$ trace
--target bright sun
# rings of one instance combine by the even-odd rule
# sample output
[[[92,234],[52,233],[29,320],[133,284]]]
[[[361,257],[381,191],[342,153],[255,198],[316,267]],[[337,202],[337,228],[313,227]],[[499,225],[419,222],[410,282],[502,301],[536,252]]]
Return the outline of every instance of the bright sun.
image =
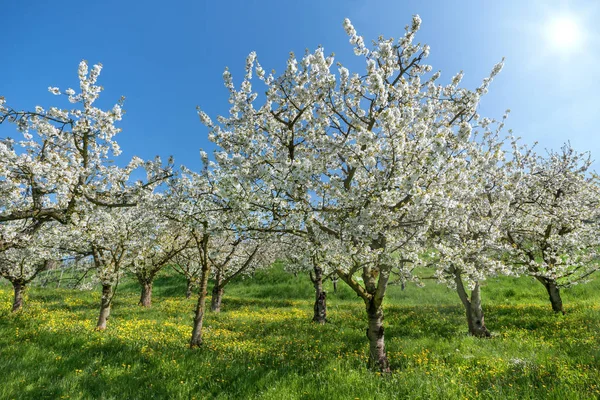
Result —
[[[565,51],[577,51],[582,45],[583,39],[583,35],[580,24],[575,17],[569,16],[559,16],[550,19],[546,25],[546,36],[550,47],[556,50]]]

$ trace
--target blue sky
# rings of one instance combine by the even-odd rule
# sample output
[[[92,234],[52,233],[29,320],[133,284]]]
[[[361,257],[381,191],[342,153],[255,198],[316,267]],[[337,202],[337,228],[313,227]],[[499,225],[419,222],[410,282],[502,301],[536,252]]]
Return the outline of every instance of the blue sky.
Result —
[[[362,67],[354,56],[342,26],[343,19],[348,17],[368,43],[379,35],[398,37],[413,14],[419,14],[424,22],[417,40],[432,46],[428,62],[446,78],[463,69],[467,87],[474,88],[502,57],[506,57],[505,67],[481,105],[481,115],[500,118],[506,108],[513,110],[506,125],[529,143],[538,140],[540,148],[557,148],[568,139],[578,150],[590,150],[595,160],[600,160],[600,137],[596,130],[600,107],[600,27],[600,4],[595,0],[563,1],[480,0],[462,1],[364,1],[352,0],[318,1],[155,1],[6,1],[0,19],[4,39],[0,67],[0,92],[13,107],[30,109],[37,104],[48,107],[59,100],[46,91],[48,86],[77,87],[77,66],[81,58],[104,66],[99,83],[105,87],[100,104],[110,106],[124,94],[126,114],[121,125],[123,131],[118,138],[125,159],[135,155],[145,158],[174,155],[176,163],[199,168],[199,148],[212,149],[194,108],[199,105],[213,117],[228,110],[227,93],[221,78],[224,67],[230,67],[236,83],[240,81],[247,54],[254,49],[264,69],[282,71],[290,51],[300,54],[321,45],[346,65]],[[573,43],[557,45],[552,21],[563,16],[575,22],[580,33]]]

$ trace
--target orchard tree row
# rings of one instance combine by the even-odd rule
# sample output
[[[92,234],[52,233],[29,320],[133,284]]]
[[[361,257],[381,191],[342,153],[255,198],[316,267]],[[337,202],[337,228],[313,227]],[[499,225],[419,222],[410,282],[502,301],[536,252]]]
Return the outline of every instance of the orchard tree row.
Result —
[[[462,72],[443,83],[440,72],[425,64],[430,47],[413,41],[422,21],[416,15],[399,40],[380,37],[368,47],[348,20],[343,22],[356,56],[364,62],[364,69],[353,73],[319,48],[299,59],[292,53],[282,74],[267,74],[253,52],[247,57],[244,78],[237,88],[228,69],[223,75],[230,102],[229,115],[212,119],[199,108],[198,113],[217,149],[211,157],[201,150],[202,170],[174,169],[172,161],[132,159],[124,168],[113,163],[120,150],[115,138],[122,115],[122,100],[107,111],[93,105],[103,88],[96,83],[102,67],[79,64],[79,90],[49,87],[51,93],[65,97],[72,105],[70,109],[56,107],[17,111],[0,96],[0,124],[15,124],[19,139],[0,138],[0,274],[14,285],[14,311],[21,309],[26,286],[54,263],[70,260],[92,275],[102,292],[97,329],[105,330],[117,284],[127,270],[137,278],[141,288],[140,305],[151,306],[153,280],[163,267],[171,265],[188,280],[187,297],[196,286],[198,295],[190,347],[201,345],[209,278],[214,278],[211,309],[219,312],[226,285],[239,276],[282,259],[290,271],[308,272],[315,288],[315,322],[326,322],[325,277],[335,277],[348,285],[365,304],[370,368],[389,371],[384,339],[384,300],[388,285],[432,278],[454,289],[465,308],[469,332],[478,337],[488,337],[480,294],[481,281],[496,275],[532,275],[546,288],[553,311],[563,313],[560,289],[585,281],[598,267],[600,186],[588,154],[580,154],[568,146],[541,154],[502,130],[506,115],[498,120],[479,115],[478,104],[502,66],[500,62],[474,91],[461,86]],[[136,182],[141,168],[147,177]]]

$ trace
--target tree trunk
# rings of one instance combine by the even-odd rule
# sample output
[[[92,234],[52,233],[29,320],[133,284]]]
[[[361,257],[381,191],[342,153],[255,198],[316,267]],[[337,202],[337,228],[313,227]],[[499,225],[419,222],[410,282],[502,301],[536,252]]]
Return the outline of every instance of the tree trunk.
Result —
[[[112,285],[106,284],[102,284],[102,293],[99,317],[96,328],[98,330],[105,330],[107,325],[107,321],[109,317],[110,313],[112,298]]]
[[[17,281],[13,281],[10,283],[12,283],[14,290],[14,299],[12,308],[12,312],[16,312],[22,309],[23,303],[23,294],[25,290],[26,286],[22,283]]]
[[[211,311],[217,313],[221,312],[221,304],[222,298],[224,291],[223,282],[220,269],[219,271],[218,269],[215,278],[215,283],[212,291],[211,304]]]
[[[378,307],[372,299],[367,304],[368,325],[367,334],[370,344],[369,359],[368,364],[369,368],[373,370],[377,369],[385,373],[390,372],[389,363],[385,349],[383,319],[384,318],[383,309],[380,304]]]
[[[315,294],[314,313],[312,321],[322,324],[326,324],[326,293],[323,289],[322,275],[322,270],[319,266],[314,266],[314,271],[315,275],[313,279],[312,275],[311,277],[315,290]]]
[[[194,325],[191,339],[190,344],[190,348],[199,347],[202,343],[202,333],[203,319],[205,312],[205,308],[206,302],[208,281],[210,269],[207,263],[202,269],[200,279],[200,285],[198,295],[198,300],[195,312]]]
[[[191,297],[192,291],[192,280],[189,278],[187,278],[186,294],[186,298],[188,299]]]
[[[489,331],[485,325],[484,318],[484,314],[481,303],[480,288],[478,281],[471,292],[470,309],[467,311],[468,317],[469,330],[472,335],[478,337],[492,337]]]
[[[140,279],[139,281],[141,285],[141,293],[140,300],[138,304],[142,306],[147,308],[151,307],[152,301],[152,290],[153,284],[152,280],[148,280]]]
[[[317,294],[314,306],[314,311],[313,322],[316,322],[320,324],[324,324],[327,322],[326,315],[327,310],[326,303],[326,291],[322,291]]]
[[[334,275],[332,279],[333,286],[334,292],[335,293],[337,293],[338,278],[337,275]]]
[[[463,284],[460,273],[455,273],[455,281],[457,285],[457,292],[465,308],[469,332],[473,336],[481,338],[489,338],[491,335],[484,322],[484,315],[481,303],[480,286],[478,282],[476,282],[475,286],[471,292],[470,300],[469,298]]]
[[[382,305],[389,280],[390,272],[391,267],[384,265],[374,267],[362,266],[362,270],[363,286],[353,279],[352,275],[346,273],[338,268],[337,272],[338,276],[352,288],[358,296],[362,298],[365,303],[368,320],[368,324],[366,335],[369,341],[369,351],[368,368],[374,370],[378,370],[383,373],[387,373],[391,372],[385,348],[383,320],[384,316]]]
[[[560,293],[560,289],[557,285],[556,281],[543,277],[535,277],[543,284],[547,291],[552,308],[555,313],[559,313],[565,314],[561,297]]]
[[[222,297],[224,292],[224,288],[219,286],[216,283],[212,291],[211,306],[211,311],[217,313],[221,312],[221,307]]]

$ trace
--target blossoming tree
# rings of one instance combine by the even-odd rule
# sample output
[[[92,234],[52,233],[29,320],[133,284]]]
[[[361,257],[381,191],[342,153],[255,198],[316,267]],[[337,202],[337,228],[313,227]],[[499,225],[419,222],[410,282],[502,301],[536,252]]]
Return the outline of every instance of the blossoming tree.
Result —
[[[128,269],[135,275],[141,287],[141,292],[139,304],[144,307],[150,307],[152,302],[152,292],[153,282],[158,273],[181,252],[189,248],[191,244],[191,237],[181,230],[181,226],[160,213],[160,208],[159,204],[165,202],[165,195],[156,193],[151,200],[144,202],[145,213],[139,216],[148,221],[148,224],[136,224],[139,230],[133,233],[138,236],[138,241],[140,248],[139,252],[140,256],[134,258]]]
[[[200,347],[203,342],[202,331],[206,306],[208,283],[211,272],[211,265],[209,257],[213,239],[226,229],[224,222],[230,207],[221,196],[221,190],[217,179],[209,170],[209,163],[204,152],[203,156],[204,168],[198,174],[184,168],[183,172],[180,177],[169,182],[169,192],[165,202],[162,207],[165,213],[170,213],[169,220],[176,222],[190,239],[190,249],[181,252],[177,260],[189,263],[184,257],[194,257],[193,265],[197,265],[200,269],[198,275],[198,300],[195,308],[192,335],[190,342],[190,348]]]
[[[230,114],[214,122],[200,110],[201,120],[211,129],[210,138],[224,150],[217,159],[220,164],[237,165],[238,175],[249,209],[265,215],[271,229],[307,237],[309,226],[314,226],[319,235],[325,260],[336,267],[338,274],[364,302],[368,319],[369,367],[389,371],[389,365],[384,345],[383,302],[392,270],[419,262],[421,244],[428,229],[432,209],[445,206],[449,191],[460,190],[458,184],[465,165],[463,152],[464,144],[469,141],[471,126],[479,120],[476,110],[480,96],[486,92],[491,79],[502,68],[500,63],[474,92],[459,87],[462,74],[456,76],[445,86],[438,83],[439,73],[430,74],[431,67],[422,63],[430,47],[412,43],[422,21],[416,16],[399,40],[379,38],[369,50],[348,19],[344,24],[356,55],[365,59],[366,73],[352,73],[340,64],[337,76],[332,70],[333,56],[325,56],[322,47],[298,60],[291,54],[285,72],[277,77],[266,74],[253,53],[247,59],[245,77],[239,89],[235,88],[229,71],[224,72],[225,85],[230,90]],[[266,86],[264,101],[253,87],[253,74]],[[411,274],[408,269],[399,273]]]
[[[183,250],[173,257],[173,263],[171,264],[171,268],[186,279],[186,290],[185,295],[188,299],[191,297],[194,287],[198,285],[202,270],[201,264],[199,261],[199,256],[193,246]]]
[[[72,254],[76,254],[80,257],[89,257],[91,261],[90,266],[94,269],[96,281],[101,285],[102,293],[98,320],[96,330],[105,330],[110,313],[114,296],[119,282],[125,271],[126,267],[144,259],[144,243],[140,239],[140,232],[151,234],[154,226],[152,220],[145,217],[146,211],[141,205],[128,207],[117,207],[109,208],[91,205],[78,219],[73,226],[64,227],[62,249]]]
[[[582,282],[600,267],[597,254],[600,243],[598,232],[598,219],[600,203],[600,195],[597,176],[590,173],[591,160],[587,154],[577,152],[567,144],[558,152],[550,152],[545,158],[528,151],[518,158],[523,176],[511,205],[510,218],[506,219],[505,230],[506,239],[510,245],[512,261],[521,266],[524,272],[536,278],[546,289],[554,312],[565,313],[559,289]]]
[[[323,254],[323,250],[313,227],[308,227],[306,237],[289,236],[285,239],[282,256],[285,261],[285,269],[296,274],[299,272],[307,273],[312,283],[315,290],[315,296],[312,321],[324,325],[327,321],[327,294],[323,286],[324,280],[328,277],[337,275],[335,267],[328,263]]]
[[[95,65],[90,72],[86,62],[82,61],[79,66],[80,93],[70,88],[65,91],[69,101],[77,106],[69,110],[52,106],[47,110],[37,105],[34,111],[19,111],[7,106],[4,98],[0,96],[0,123],[13,123],[22,136],[21,140],[6,138],[0,140],[0,222],[2,226],[0,249],[8,247],[18,239],[19,233],[28,234],[47,221],[53,220],[66,223],[74,211],[78,199],[100,202],[94,183],[98,178],[97,170],[107,162],[110,153],[116,155],[121,152],[113,137],[121,130],[114,125],[122,118],[122,100],[111,109],[106,111],[93,106],[102,89],[96,82],[101,70],[101,65]],[[14,226],[4,223],[15,220],[26,221],[16,232]],[[55,95],[62,94],[58,88],[48,88]]]
[[[27,236],[27,241],[26,245],[20,246],[12,246],[4,251],[0,252],[0,276],[10,281],[13,286],[14,292],[14,297],[12,311],[15,312],[21,310],[23,306],[23,296],[27,287],[42,271],[46,271],[54,260],[58,260],[63,256],[60,252],[56,250],[56,223],[51,222],[42,226],[33,233]]]
[[[127,184],[133,170],[143,164],[140,159],[134,158],[125,169],[112,165],[112,157],[120,154],[120,149],[114,137],[121,130],[114,125],[122,119],[122,99],[109,110],[100,109],[94,105],[103,89],[97,83],[102,66],[98,64],[89,69],[87,62],[83,61],[78,65],[79,91],[70,88],[63,91],[73,108],[65,109],[53,106],[47,110],[37,105],[34,111],[20,111],[8,106],[4,97],[0,97],[0,123],[14,123],[22,139],[0,138],[0,253],[16,248],[23,249],[31,245],[32,238],[36,238],[43,226],[49,223],[69,224],[80,219],[88,206],[117,207],[133,206],[136,196],[169,174],[169,166],[164,169],[158,159],[146,166],[154,168],[152,180],[144,184]],[[48,90],[55,95],[62,95],[60,89],[52,87]],[[48,229],[39,234],[47,235]]]
[[[223,294],[226,286],[237,277],[246,275],[254,271],[258,268],[270,266],[275,260],[277,254],[275,245],[276,241],[271,235],[263,234],[248,235],[243,231],[241,235],[235,231],[227,230],[212,238],[208,255],[208,259],[211,265],[214,281],[211,300],[211,311],[220,313]]]
[[[431,226],[431,246],[437,256],[432,259],[436,271],[435,275],[439,281],[455,289],[465,308],[469,333],[477,337],[490,337],[491,335],[485,324],[481,298],[481,282],[491,276],[515,274],[515,269],[508,263],[503,262],[506,246],[502,239],[502,225],[510,203],[513,199],[513,190],[516,185],[511,179],[518,179],[517,175],[510,175],[509,171],[514,167],[514,162],[508,160],[503,149],[504,141],[496,139],[499,131],[492,132],[488,129],[491,121],[484,120],[474,133],[474,137],[466,151],[468,155],[468,161],[460,185],[468,190],[455,191],[450,201],[434,220]],[[511,146],[516,149],[516,143],[514,139]],[[500,122],[499,129],[504,124]]]

